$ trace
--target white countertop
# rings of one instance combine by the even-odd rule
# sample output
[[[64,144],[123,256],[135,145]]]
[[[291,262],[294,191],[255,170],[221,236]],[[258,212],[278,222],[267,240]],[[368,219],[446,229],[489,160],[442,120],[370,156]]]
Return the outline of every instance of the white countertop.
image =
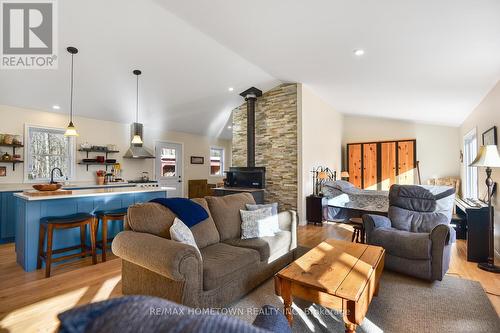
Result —
[[[73,182],[63,186],[63,189],[82,188],[101,188],[118,187],[122,187],[126,186],[133,187],[137,185],[136,183],[131,183],[123,182],[106,184],[102,185],[98,185],[92,182]],[[6,183],[4,184],[0,184],[0,192],[11,192],[29,190],[33,189],[33,185],[38,183]]]
[[[73,190],[71,194],[60,195],[40,196],[28,196],[22,193],[14,193],[14,196],[29,201],[52,200],[61,199],[76,198],[85,197],[104,196],[111,195],[130,194],[137,193],[160,192],[164,191],[175,190],[175,188],[171,187],[112,187],[110,188],[84,189],[85,190]],[[32,191],[37,191],[35,190],[29,190]]]

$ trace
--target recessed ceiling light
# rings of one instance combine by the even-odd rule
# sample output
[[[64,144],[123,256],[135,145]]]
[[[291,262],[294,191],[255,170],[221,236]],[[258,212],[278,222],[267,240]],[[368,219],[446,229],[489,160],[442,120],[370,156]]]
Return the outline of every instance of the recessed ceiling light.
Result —
[[[231,92],[235,89],[233,87],[229,87],[228,90],[229,91]]]
[[[355,49],[353,52],[355,56],[363,56],[365,53],[366,52],[362,49]]]
[[[231,129],[233,127],[231,126],[227,126],[228,129]]]
[[[59,110],[60,108],[60,106],[58,105],[54,105],[51,107],[55,110]]]

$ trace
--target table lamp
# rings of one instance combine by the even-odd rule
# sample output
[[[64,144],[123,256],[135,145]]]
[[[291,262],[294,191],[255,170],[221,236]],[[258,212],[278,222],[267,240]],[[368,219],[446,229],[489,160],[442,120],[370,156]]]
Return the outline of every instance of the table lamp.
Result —
[[[342,171],[341,174],[341,179],[344,180],[348,180],[349,178],[349,173],[346,171]]]
[[[327,173],[328,172],[322,171],[318,173],[318,179],[323,180],[328,179],[329,177]]]
[[[495,145],[487,145],[481,147],[475,160],[470,165],[470,167],[486,167],[486,176],[487,174],[486,184],[488,192],[487,198],[488,202],[489,214],[489,252],[487,262],[478,264],[478,268],[491,272],[500,273],[500,266],[495,266],[494,259],[494,224],[492,208],[492,195],[494,183],[491,177],[492,172],[492,168],[500,168],[500,158],[497,146]]]

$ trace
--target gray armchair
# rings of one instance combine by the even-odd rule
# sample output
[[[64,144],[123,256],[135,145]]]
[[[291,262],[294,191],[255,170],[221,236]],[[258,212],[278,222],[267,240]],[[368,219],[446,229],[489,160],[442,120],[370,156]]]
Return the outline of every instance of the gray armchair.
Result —
[[[381,246],[386,250],[385,267],[391,270],[432,281],[442,279],[449,266],[451,246],[455,239],[455,232],[450,223],[455,194],[455,190],[451,187],[435,186],[393,185],[390,190],[389,197],[389,206],[388,217],[376,215],[363,215],[363,222],[366,234],[366,239],[368,244]]]

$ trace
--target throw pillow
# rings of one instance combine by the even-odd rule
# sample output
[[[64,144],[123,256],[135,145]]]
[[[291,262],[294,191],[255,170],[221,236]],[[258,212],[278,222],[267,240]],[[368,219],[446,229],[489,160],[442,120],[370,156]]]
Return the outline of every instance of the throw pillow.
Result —
[[[251,211],[264,208],[272,208],[272,213],[273,215],[277,215],[278,213],[278,204],[276,201],[275,203],[263,204],[246,204],[246,208]]]
[[[254,211],[240,210],[240,212],[242,223],[241,225],[242,233],[241,239],[245,239],[265,237],[271,237],[275,235],[270,220],[272,217],[272,208],[263,208]]]
[[[237,318],[226,315],[214,314],[203,311],[194,311],[190,308],[167,300],[148,296],[126,296],[93,303],[68,310],[58,315],[60,326],[58,332],[63,333],[69,333],[103,332],[110,333],[137,332],[210,332],[241,333],[292,333],[285,317],[280,310],[269,305],[263,306],[258,312],[259,314],[252,325]],[[162,309],[157,315],[152,314],[151,309]]]
[[[272,216],[269,220],[269,221],[272,225],[273,232],[276,233],[280,232],[278,214],[278,203],[276,202],[277,203],[263,204],[246,204],[246,208],[250,211],[254,211],[258,209],[267,208],[271,208],[272,210]]]
[[[170,235],[172,240],[180,242],[194,247],[198,252],[201,257],[201,253],[196,243],[193,235],[191,231],[181,220],[176,217],[170,229]]]

